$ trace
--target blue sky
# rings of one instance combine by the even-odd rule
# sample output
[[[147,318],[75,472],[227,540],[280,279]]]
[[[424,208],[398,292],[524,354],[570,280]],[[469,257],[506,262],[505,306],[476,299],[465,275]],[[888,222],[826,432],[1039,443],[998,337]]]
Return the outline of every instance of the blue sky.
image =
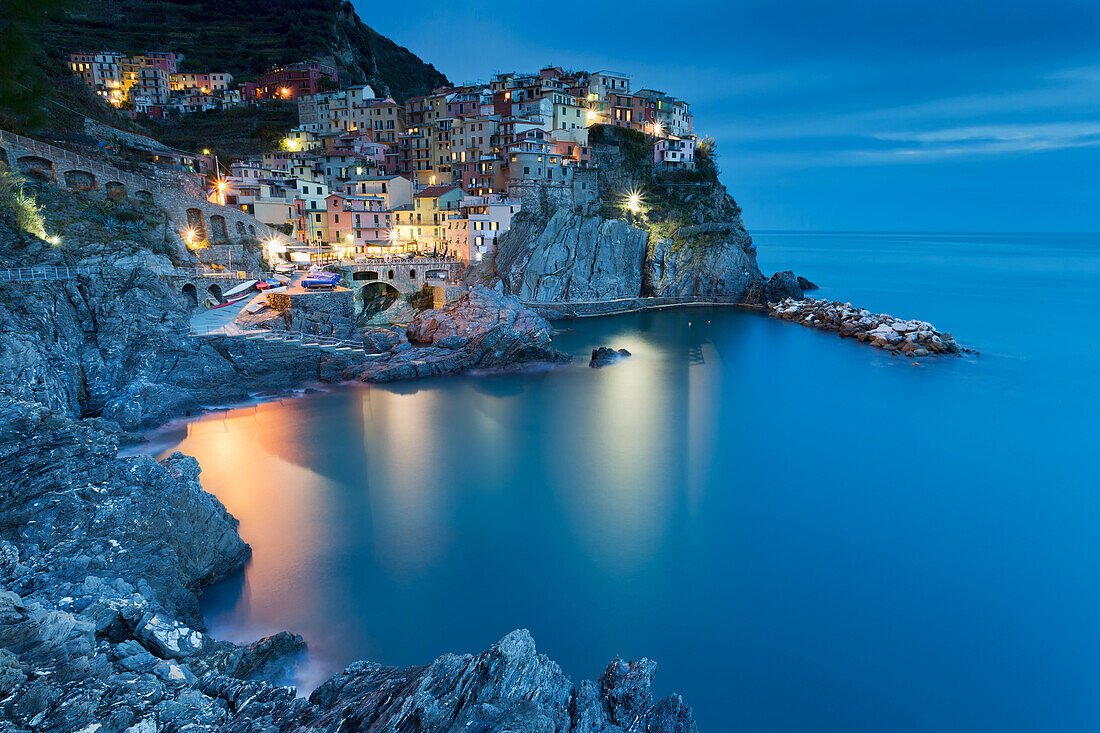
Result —
[[[662,89],[692,103],[697,131],[717,138],[723,181],[741,204],[749,229],[941,231],[1100,231],[1100,0],[970,1],[966,0],[786,2],[580,3],[572,16],[568,5],[472,1],[419,3],[415,14],[403,6],[355,1],[363,21],[434,64],[453,81],[483,80],[496,70],[533,70],[548,64],[593,70],[606,68],[630,72],[638,85]]]

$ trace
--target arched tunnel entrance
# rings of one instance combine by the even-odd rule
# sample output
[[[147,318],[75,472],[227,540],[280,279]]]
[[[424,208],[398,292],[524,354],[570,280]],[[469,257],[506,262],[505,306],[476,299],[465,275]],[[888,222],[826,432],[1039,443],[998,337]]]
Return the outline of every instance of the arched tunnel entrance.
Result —
[[[400,297],[400,293],[393,285],[377,279],[377,273],[367,272],[357,272],[352,279],[360,281],[367,279],[358,277],[359,275],[372,276],[363,287],[356,289],[354,299],[357,319],[361,319],[361,322],[369,319],[392,307]]]
[[[181,297],[186,307],[194,309],[198,304],[198,295],[196,286],[191,283],[186,283],[181,290]]]

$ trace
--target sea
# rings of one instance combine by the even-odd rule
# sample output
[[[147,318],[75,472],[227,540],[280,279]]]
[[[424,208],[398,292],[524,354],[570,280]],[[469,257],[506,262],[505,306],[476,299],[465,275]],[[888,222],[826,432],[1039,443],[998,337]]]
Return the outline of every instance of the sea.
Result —
[[[1100,340],[1089,324],[1100,301],[1100,234],[760,233],[754,235],[763,271],[791,269],[821,286],[811,294],[902,317],[927,320],[977,353],[914,360],[745,309],[683,309],[560,322],[553,342],[576,358],[570,366],[441,378],[381,386],[348,386],[207,414],[159,431],[150,445],[160,455],[179,449],[201,461],[203,483],[237,518],[254,555],[242,572],[206,590],[202,605],[212,634],[244,643],[285,628],[304,635],[310,650],[290,679],[303,694],[357,658],[398,666],[424,664],[444,653],[477,653],[519,627],[574,680],[595,679],[613,658],[656,660],[655,694],[682,694],[703,731],[1083,731],[1100,729]],[[586,365],[593,347],[627,348],[633,356],[600,370]]]

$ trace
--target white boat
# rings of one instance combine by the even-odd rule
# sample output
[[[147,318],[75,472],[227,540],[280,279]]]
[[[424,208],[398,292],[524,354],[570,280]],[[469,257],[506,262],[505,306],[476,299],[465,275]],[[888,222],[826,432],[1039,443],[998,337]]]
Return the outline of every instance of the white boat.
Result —
[[[266,299],[259,299],[245,307],[245,312],[252,314],[257,313],[267,307]]]
[[[255,280],[248,280],[226,291],[222,295],[223,298],[228,299],[233,298],[234,296],[246,293],[253,289],[257,281]]]

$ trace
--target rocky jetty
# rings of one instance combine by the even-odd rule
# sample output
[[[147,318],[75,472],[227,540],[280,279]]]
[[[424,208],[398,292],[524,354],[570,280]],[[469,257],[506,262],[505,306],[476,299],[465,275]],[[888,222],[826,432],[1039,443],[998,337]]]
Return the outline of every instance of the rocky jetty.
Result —
[[[768,309],[773,317],[800,323],[805,326],[836,331],[843,337],[851,337],[889,351],[913,357],[920,357],[932,354],[957,354],[960,349],[951,334],[938,331],[930,324],[924,321],[900,319],[884,314],[878,314],[837,301],[787,298],[779,302],[768,302]]]
[[[622,358],[631,356],[630,352],[624,348],[621,348],[616,350],[609,347],[600,347],[592,350],[589,366],[593,368],[599,368],[614,363]]]

